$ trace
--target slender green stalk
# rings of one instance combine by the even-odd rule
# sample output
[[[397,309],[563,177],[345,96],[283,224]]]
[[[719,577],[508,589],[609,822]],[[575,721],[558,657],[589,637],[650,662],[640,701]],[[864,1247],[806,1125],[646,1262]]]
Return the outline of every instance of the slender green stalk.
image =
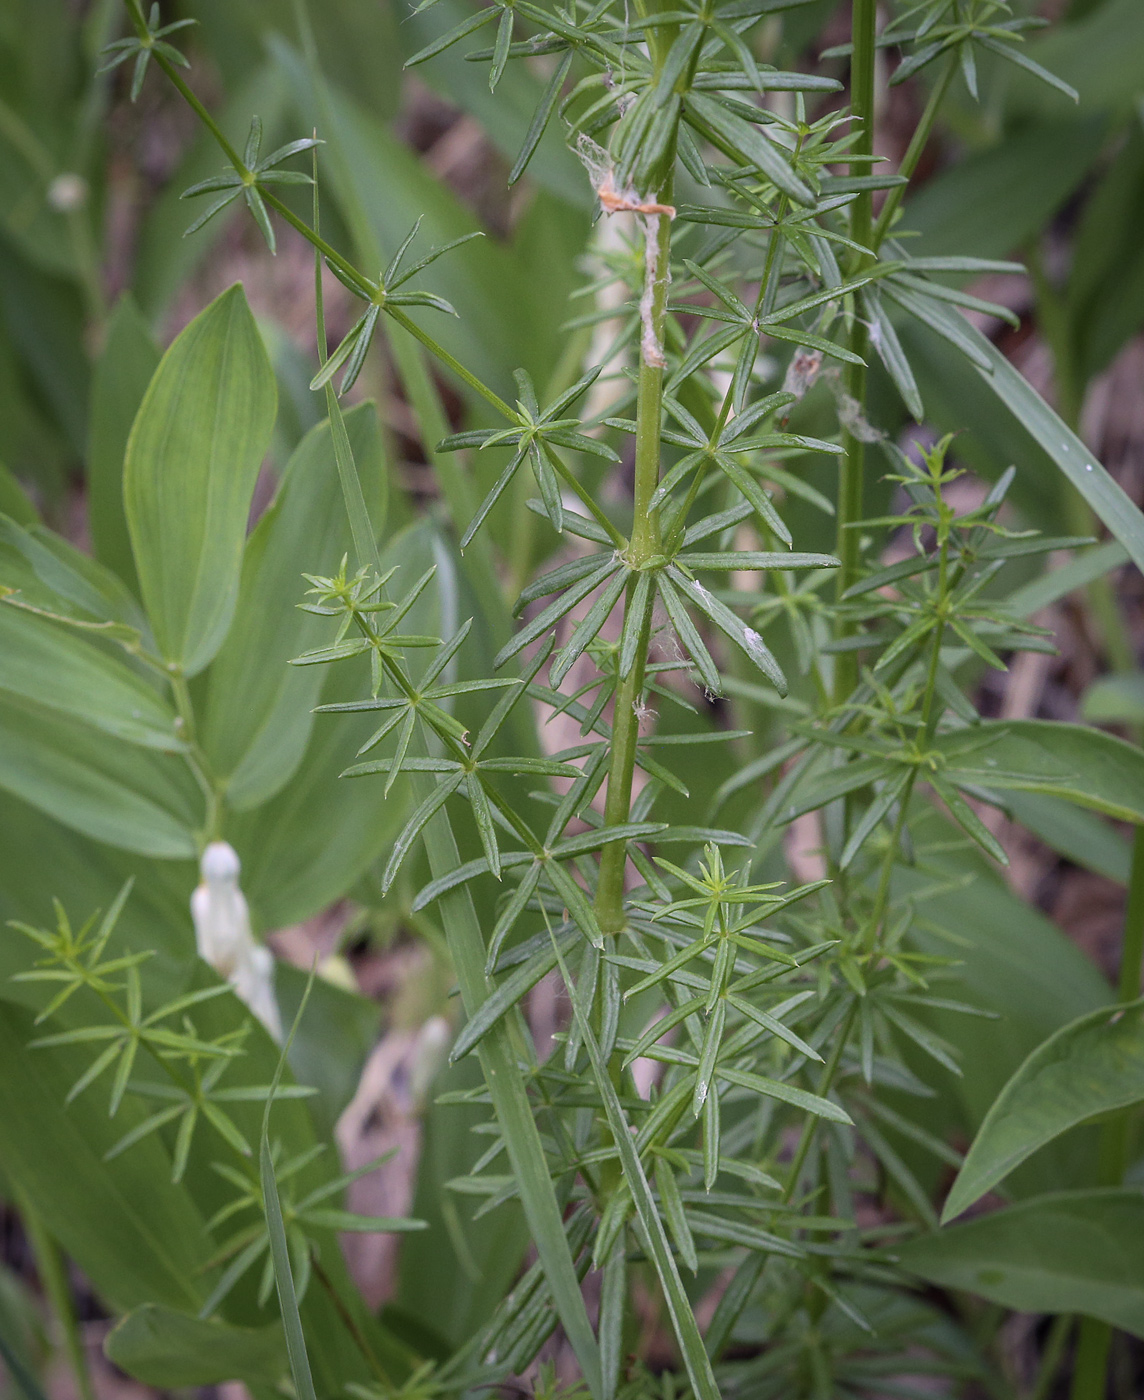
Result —
[[[875,0],[852,0],[851,114],[858,133],[853,147],[855,158],[868,157],[873,153],[875,36],[877,15]],[[837,556],[842,563],[837,572],[837,594],[840,598],[858,578],[860,537],[851,527],[862,515],[864,471],[864,442],[849,429],[842,436],[845,451],[840,474],[837,510]],[[871,191],[861,191],[852,206],[850,237],[864,248],[871,248],[873,231]],[[838,656],[835,669],[834,698],[839,704],[851,691],[858,677],[856,653],[843,651]],[[866,393],[866,371],[864,365],[848,364],[844,379],[845,391],[858,413],[863,410]],[[869,340],[864,324],[856,316],[851,329],[849,349],[864,358]],[[857,158],[850,168],[855,175],[868,173],[868,162]],[[839,627],[840,637],[852,635],[853,627],[844,620]],[[857,259],[855,271],[860,271],[870,260],[865,254]]]
[[[0,1327],[0,1356],[14,1381],[27,1400],[46,1400],[37,1378],[27,1369],[12,1343]]]
[[[188,746],[182,755],[204,797],[205,813],[202,840],[204,844],[218,838],[221,829],[222,791],[213,773],[208,758],[198,743],[197,726],[189,685],[181,671],[164,667],[163,672],[170,683],[180,726],[180,736]]]
[[[64,1263],[57,1244],[47,1231],[41,1218],[23,1192],[16,1188],[19,1213],[33,1250],[38,1276],[60,1329],[64,1346],[82,1400],[97,1400],[93,1386]]]
[[[1075,1317],[1071,1314],[1061,1314],[1054,1319],[1049,1331],[1034,1384],[1027,1400],[1048,1400],[1054,1382],[1056,1378],[1070,1333],[1075,1322]]]
[[[899,165],[898,174],[908,180],[913,174],[929,140],[937,114],[957,67],[956,53],[950,53],[942,73],[931,91],[922,115]],[[907,189],[908,185],[898,185],[889,190],[872,231],[871,248],[877,252],[891,227],[894,217]]]
[[[857,1013],[857,1001],[853,1000],[839,1028],[831,1053],[824,1065],[816,1090],[819,1097],[825,1097],[833,1086]],[[814,1115],[808,1115],[804,1122],[801,1134],[792,1160],[782,1198],[784,1205],[794,1198],[820,1119]]]
[[[1084,1316],[1080,1322],[1077,1350],[1072,1382],[1071,1400],[1105,1400],[1107,1367],[1112,1335],[1112,1329],[1108,1323]]]
[[[653,260],[645,293],[651,295],[650,315],[645,326],[642,340],[638,387],[633,516],[630,557],[634,565],[641,566],[660,553],[659,511],[650,509],[650,501],[659,483],[660,442],[664,369],[662,355],[656,351],[664,342],[670,256],[671,219],[663,214],[647,220],[646,256]],[[658,193],[658,199],[664,203],[672,198],[670,179]]]
[[[343,1325],[372,1372],[381,1385],[391,1392],[394,1388],[393,1378],[389,1376],[361,1328],[322,1265],[316,1248],[311,1244],[310,1259],[312,1270],[331,1302]]]
[[[1136,1000],[1141,996],[1141,965],[1144,958],[1144,826],[1137,826],[1135,830],[1117,993],[1117,1000],[1123,1004]],[[1080,1323],[1078,1348],[1070,1400],[1102,1400],[1106,1392],[1106,1376],[1112,1329],[1106,1322],[1084,1316]],[[1102,1127],[1099,1153],[1098,1185],[1119,1186],[1129,1163],[1129,1114],[1123,1111]]]

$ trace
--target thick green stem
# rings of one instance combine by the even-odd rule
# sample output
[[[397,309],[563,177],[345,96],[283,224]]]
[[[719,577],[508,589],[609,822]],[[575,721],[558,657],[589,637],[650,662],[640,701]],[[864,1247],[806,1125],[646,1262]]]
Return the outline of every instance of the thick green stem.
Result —
[[[628,820],[639,732],[638,705],[644,682],[648,629],[645,621],[633,667],[617,693],[612,732],[612,747],[604,814],[605,826],[621,825]],[[594,911],[604,934],[618,933],[624,928],[624,874],[626,862],[626,842],[614,841],[603,847]]]
[[[868,174],[868,159],[873,151],[876,0],[852,0],[851,114],[856,130],[851,174]],[[853,525],[862,516],[864,468],[864,443],[853,431],[845,431],[843,441],[845,452],[841,467],[837,511],[837,555],[841,562],[836,578],[839,599],[857,579],[859,562],[859,536]],[[871,248],[873,231],[872,192],[862,191],[851,206],[850,237],[864,248]],[[857,679],[857,654],[845,651],[838,654],[835,670],[834,697],[839,703],[851,692]],[[845,391],[858,413],[864,408],[866,391],[865,365],[849,364],[844,379]],[[856,317],[852,326],[849,349],[864,359],[868,342],[865,325]],[[844,620],[839,625],[839,637],[852,636],[854,625]],[[871,260],[865,253],[857,258],[854,272],[860,272]]]
[[[660,477],[660,440],[664,367],[662,352],[669,280],[671,220],[665,214],[647,218],[645,285],[638,394],[633,522],[628,561],[638,569],[661,553],[659,510],[649,507]],[[638,705],[643,691],[650,617],[643,618],[635,662],[617,692],[605,810],[605,825],[618,825],[628,821],[639,731]],[[614,842],[604,847],[595,903],[596,916],[604,933],[618,933],[624,926],[623,896],[626,842]],[[662,202],[671,198],[670,175],[656,197]],[[629,588],[625,606],[631,606],[634,588]]]
[[[633,564],[641,565],[661,551],[659,511],[650,509],[650,501],[659,483],[661,418],[664,370],[663,353],[668,285],[670,281],[670,251],[671,219],[663,214],[646,218],[645,267],[645,288],[641,306],[643,328],[637,400],[637,421],[631,557]],[[670,177],[657,197],[663,202],[672,198]]]
[[[1126,908],[1117,998],[1120,1003],[1135,1002],[1141,995],[1141,965],[1144,958],[1144,826],[1136,826],[1130,879]],[[1071,1400],[1105,1400],[1108,1356],[1113,1333],[1108,1323],[1085,1316],[1081,1321],[1071,1395]],[[1129,1115],[1122,1111],[1102,1127],[1097,1180],[1100,1187],[1121,1185],[1129,1160]]]

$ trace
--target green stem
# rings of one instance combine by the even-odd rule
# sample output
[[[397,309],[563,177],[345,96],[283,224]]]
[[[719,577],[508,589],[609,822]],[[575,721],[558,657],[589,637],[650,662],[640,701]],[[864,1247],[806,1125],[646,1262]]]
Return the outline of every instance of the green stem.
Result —
[[[858,132],[853,149],[855,157],[868,157],[873,153],[875,40],[876,36],[876,0],[852,0],[851,115]],[[836,553],[842,564],[837,573],[837,595],[839,599],[858,578],[860,536],[851,526],[862,517],[864,471],[864,443],[848,430],[843,437],[845,452],[841,467],[838,497]],[[850,237],[864,248],[871,248],[873,232],[871,191],[861,191],[851,207]],[[844,650],[838,656],[835,668],[834,699],[841,704],[858,680],[857,655]],[[848,364],[844,380],[845,391],[861,410],[866,402],[866,372],[864,364]],[[864,323],[856,316],[851,331],[849,348],[859,357],[865,357],[868,338]],[[868,162],[857,158],[851,166],[852,174],[868,174]],[[838,634],[842,639],[854,633],[854,623],[841,621]],[[858,257],[854,269],[857,273],[872,260],[865,254]]]
[[[832,1051],[823,1068],[816,1091],[819,1097],[825,1097],[833,1085],[857,1014],[858,1004],[855,997],[838,1031]],[[782,1198],[784,1204],[790,1203],[796,1193],[800,1177],[812,1144],[820,1119],[814,1115],[808,1115],[804,1123],[788,1175]]]
[[[671,219],[660,214],[654,218],[654,232],[649,217],[646,244],[646,256],[654,259],[651,269],[645,272],[650,299],[650,309],[642,343],[637,396],[637,418],[631,559],[633,564],[641,565],[661,551],[659,511],[650,509],[650,501],[659,483],[661,418],[664,369],[661,356],[655,356],[654,348],[663,346],[664,341],[669,274]],[[657,196],[662,203],[671,199],[670,177]]]
[[[189,745],[183,756],[203,795],[206,806],[203,834],[203,844],[219,837],[221,825],[222,791],[213,774],[209,760],[198,743],[196,721],[188,683],[182,671],[163,668],[171,686],[180,725],[180,737]]]
[[[637,420],[633,523],[628,563],[640,568],[661,552],[659,511],[650,509],[650,501],[659,483],[663,377],[663,365],[655,362],[654,345],[663,346],[669,276],[671,219],[657,215],[654,238],[649,228],[646,248],[656,262],[646,274],[651,295],[649,319],[643,335],[637,397]],[[605,826],[620,825],[628,820],[639,732],[638,706],[643,689],[651,614],[642,621],[635,662],[617,692],[605,809]],[[623,898],[626,842],[612,842],[603,848],[595,905],[596,916],[604,933],[618,933],[624,926]],[[661,203],[671,200],[670,175],[656,197]],[[629,587],[625,607],[630,606],[634,589]]]
[[[1141,994],[1141,965],[1144,958],[1144,826],[1137,826],[1135,830],[1117,993],[1117,1001],[1124,1004],[1137,1000]],[[1085,1316],[1080,1322],[1079,1341],[1070,1400],[1104,1400],[1108,1357],[1112,1334],[1110,1324]],[[1129,1159],[1129,1114],[1124,1110],[1102,1126],[1098,1165],[1098,1185],[1108,1187],[1121,1185]]]
[[[913,174],[928,142],[938,112],[958,64],[956,53],[951,53],[942,74],[932,89],[921,117],[899,166],[898,173],[908,180]],[[909,186],[899,185],[890,189],[872,231],[871,249],[877,251],[890,229],[897,210]]]
[[[637,709],[644,682],[649,625],[645,619],[632,669],[617,693],[611,740],[612,744],[604,816],[605,827],[620,825],[627,821],[630,813],[632,783],[639,735],[639,718]],[[594,912],[604,934],[618,933],[624,928],[624,874],[626,863],[626,841],[614,841],[604,846],[601,858]]]
[[[1028,1400],[1047,1400],[1052,1389],[1075,1318],[1072,1314],[1059,1314],[1053,1321],[1048,1334],[1033,1388],[1029,1394]]]
[[[1080,1323],[1076,1358],[1070,1395],[1072,1400],[1105,1400],[1108,1355],[1111,1343],[1112,1330],[1108,1323],[1084,1316]]]
[[[17,1188],[17,1204],[35,1259],[37,1274],[61,1330],[64,1346],[75,1377],[81,1400],[96,1400],[95,1393],[75,1312],[72,1290],[69,1285],[63,1260],[56,1242],[45,1229],[42,1219],[22,1191]]]
[[[336,1312],[347,1332],[376,1378],[384,1389],[392,1394],[395,1388],[393,1380],[386,1371],[353,1315],[321,1264],[316,1247],[311,1245],[310,1254],[312,1270],[333,1305]]]

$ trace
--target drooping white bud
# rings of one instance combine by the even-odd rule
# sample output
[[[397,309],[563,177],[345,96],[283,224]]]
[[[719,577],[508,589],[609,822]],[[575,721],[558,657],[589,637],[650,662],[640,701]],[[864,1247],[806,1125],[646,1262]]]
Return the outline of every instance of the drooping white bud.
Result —
[[[212,842],[205,848],[200,863],[201,881],[191,896],[191,909],[199,955],[228,980],[236,992],[277,1041],[282,1041],[281,1020],[274,992],[274,959],[268,948],[256,942],[252,934],[247,903],[239,885],[241,862],[229,842]]]

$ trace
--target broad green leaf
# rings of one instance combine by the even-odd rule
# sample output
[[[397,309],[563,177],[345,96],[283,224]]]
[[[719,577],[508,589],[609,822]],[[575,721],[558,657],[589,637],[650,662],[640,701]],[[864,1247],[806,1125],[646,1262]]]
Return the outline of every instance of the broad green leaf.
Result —
[[[991,721],[940,736],[934,745],[946,761],[945,775],[960,785],[973,785],[1000,790],[1010,789],[1036,791],[1062,797],[1120,820],[1144,823],[1144,751],[1101,731],[1073,724],[1041,720],[1019,721]]]
[[[972,255],[984,257],[1007,257],[1023,246],[1084,180],[1105,139],[1105,123],[1070,116],[1024,128],[987,149],[960,160],[925,183],[906,203],[900,227],[920,233],[905,244],[911,255]]]
[[[1064,799],[1033,792],[1010,792],[1004,799],[1005,808],[1012,817],[1046,844],[1075,864],[1094,871],[1121,885],[1128,884],[1131,859],[1131,845],[1111,824],[1098,815]]]
[[[125,741],[155,749],[178,751],[186,747],[178,736],[175,711],[155,687],[116,655],[91,643],[78,631],[18,607],[0,605],[0,692],[18,697],[35,710],[65,715]]]
[[[125,455],[132,424],[161,357],[148,326],[130,292],[122,296],[108,322],[104,348],[94,370],[88,430],[87,475],[89,522],[95,556],[135,590],[139,588],[126,518],[123,489]]]
[[[359,0],[325,0],[320,10],[313,9],[313,39],[322,62],[334,82],[386,120],[395,116],[401,97],[401,49],[399,40],[409,20],[405,12],[381,5],[361,4]],[[267,38],[274,32],[294,35],[298,28],[298,7],[290,0],[260,0],[257,4],[234,6],[226,0],[200,0],[196,7],[202,43],[221,68],[227,90],[256,68],[264,57]],[[263,150],[273,150],[269,137],[264,138]]]
[[[352,763],[371,726],[343,715],[318,717],[302,760],[290,780],[266,802],[228,817],[224,831],[243,859],[243,885],[258,927],[271,929],[309,918],[346,893],[384,849],[391,846],[407,817],[408,788],[401,778],[386,799],[383,781],[342,782],[338,776]],[[360,698],[368,692],[368,667],[344,662],[327,670],[322,700],[331,703]]]
[[[22,527],[12,519],[0,515],[0,588],[11,603],[63,619],[136,649],[147,625],[137,602],[117,575],[43,526]]]
[[[61,714],[47,715],[10,695],[0,699],[0,786],[83,834],[121,848],[164,859],[193,857],[196,852],[195,830],[201,823],[201,795],[181,758],[126,743]]]
[[[290,1067],[298,1083],[317,1089],[319,1094],[307,1104],[309,1113],[327,1137],[333,1139],[335,1124],[358,1088],[364,1063],[376,1043],[381,1012],[377,1002],[319,977],[314,983],[309,1000],[309,1013],[301,1022],[291,1047]],[[284,1022],[290,1023],[299,1008],[307,980],[306,971],[283,960],[278,963],[275,975],[275,992]]]
[[[485,1105],[437,1102],[445,1092],[476,1088],[482,1081],[476,1056],[447,1068],[435,1082],[422,1127],[422,1141],[412,1215],[427,1222],[428,1229],[403,1239],[398,1268],[397,1304],[419,1324],[433,1328],[451,1348],[459,1346],[490,1317],[511,1286],[530,1242],[529,1231],[518,1201],[507,1202],[492,1213],[473,1220],[471,1211],[458,1209],[454,1193],[446,1189],[445,1182],[469,1171],[488,1144],[471,1129],[489,1117]]]
[[[910,821],[914,841],[931,853],[926,862],[947,885],[932,893],[933,874],[899,868],[894,880],[894,901],[916,898],[918,915],[910,939],[924,953],[954,960],[946,994],[997,1015],[989,1021],[941,1009],[919,1009],[919,1014],[944,1040],[957,1048],[963,1075],[949,1075],[935,1066],[925,1066],[925,1080],[941,1090],[942,1100],[933,1106],[937,1118],[929,1119],[926,1102],[914,1097],[897,1099],[898,1108],[912,1118],[922,1118],[942,1137],[952,1132],[970,1141],[1002,1088],[1024,1060],[1059,1027],[1109,1002],[1111,994],[1107,981],[1091,960],[1053,923],[1000,880],[979,852],[951,842],[952,824],[933,807]],[[1090,1182],[1096,1166],[1095,1134],[1082,1131],[1054,1141],[1015,1172],[1007,1185],[1016,1198]]]
[[[54,1237],[90,1280],[98,1296],[122,1311],[150,1302],[195,1312],[206,1294],[203,1268],[210,1255],[210,1242],[202,1219],[184,1187],[171,1185],[169,1156],[156,1138],[150,1137],[108,1163],[102,1154],[144,1115],[129,1099],[114,1122],[107,1117],[106,1102],[85,1094],[65,1108],[65,1096],[85,1064],[84,1052],[63,1048],[50,1051],[28,1051],[27,1043],[45,1028],[34,1029],[30,1012],[0,1000],[0,1153],[0,1166],[19,1186],[51,1228]]]
[[[0,1355],[12,1379],[28,1400],[47,1400],[36,1378],[44,1352],[46,1340],[40,1310],[40,1299],[33,1293],[32,1284],[6,1265],[0,1267]]]
[[[1144,1194],[1138,1189],[1111,1189],[1051,1193],[909,1242],[895,1251],[904,1267],[929,1282],[974,1293],[1018,1311],[1029,1313],[1077,1313],[1098,1318],[1137,1336],[1144,1336]]]
[[[140,860],[134,854],[90,840],[7,792],[0,791],[0,828],[5,834],[0,846],[0,919],[16,919],[38,926],[54,923],[52,896],[60,891],[69,910],[76,914],[109,907],[128,877],[135,876],[135,885],[110,940],[115,955],[144,948],[150,949],[146,985],[157,998],[170,998],[184,991],[188,966],[194,955],[194,938],[189,917],[189,897],[198,877],[195,861]],[[5,996],[38,1012],[48,1001],[43,988],[30,983],[9,983],[9,977],[30,967],[36,952],[30,939],[0,936],[0,983]]]
[[[82,457],[87,431],[87,406],[90,384],[90,366],[84,343],[86,315],[82,298],[75,281],[48,274],[25,258],[20,250],[5,238],[0,263],[0,319],[38,396],[75,457]]]
[[[280,1323],[256,1329],[232,1327],[217,1320],[208,1320],[149,1302],[124,1316],[109,1333],[104,1343],[105,1356],[122,1370],[146,1384],[164,1390],[206,1386],[234,1380],[273,1388],[289,1369]]]
[[[205,667],[221,645],[234,613],[249,509],[258,472],[274,423],[277,391],[270,363],[240,286],[236,285],[216,299],[185,328],[164,356],[146,394],[128,441],[124,486],[127,518],[142,594],[161,654],[170,665],[191,676]]]
[[[209,671],[209,685],[200,738],[215,771],[225,782],[227,803],[236,810],[251,807],[272,797],[297,769],[313,729],[313,712],[327,677],[326,668],[289,666],[290,660],[323,642],[330,624],[297,608],[307,586],[300,572],[332,576],[352,546],[334,458],[328,420],[310,431],[291,457],[276,496],[246,544],[235,620]],[[346,425],[372,517],[380,529],[385,474],[377,412],[373,404],[360,404],[346,414]]]
[[[1043,608],[1065,597],[1071,592],[1118,568],[1127,562],[1127,553],[1119,542],[1112,540],[1079,552],[1060,567],[1050,569],[1019,588],[1007,598],[1006,605],[1017,617],[1029,619]]]
[[[945,1203],[942,1223],[960,1215],[1042,1145],[1089,1118],[1144,1100],[1144,999],[1125,1006],[1102,1007],[1060,1029],[1033,1052],[1006,1085],[988,1112]]]

